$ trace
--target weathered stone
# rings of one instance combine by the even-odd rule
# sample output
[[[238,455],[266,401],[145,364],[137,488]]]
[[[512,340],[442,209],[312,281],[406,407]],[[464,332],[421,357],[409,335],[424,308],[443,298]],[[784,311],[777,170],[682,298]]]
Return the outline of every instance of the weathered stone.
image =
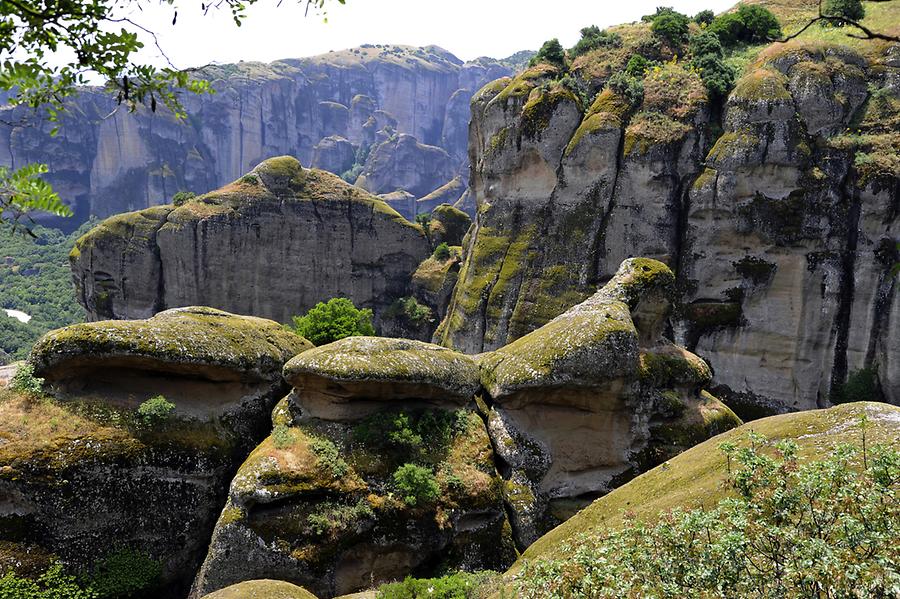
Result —
[[[376,324],[395,299],[407,295],[412,273],[431,250],[422,228],[405,220],[382,201],[324,171],[302,169],[296,159],[283,157],[267,160],[244,177],[221,189],[193,199],[181,206],[160,207],[110,218],[78,240],[70,257],[79,301],[85,306],[90,319],[147,317],[168,307],[204,304],[238,313],[259,315],[285,323],[320,302],[338,296],[349,297],[357,306],[374,310]]]
[[[401,189],[420,198],[453,179],[455,172],[452,161],[446,151],[441,148],[420,143],[415,137],[403,133],[393,135],[372,149],[365,166],[356,184],[364,189],[376,194],[390,192]]]
[[[413,340],[370,337],[349,337],[303,353],[288,362],[284,369],[284,378],[295,388],[294,392],[306,415],[329,420],[355,420],[366,416],[373,411],[383,409],[385,403],[397,407],[410,400],[419,401],[441,407],[464,406],[471,403],[480,386],[478,365],[472,358],[440,346]]]
[[[432,209],[429,227],[429,235],[434,246],[445,243],[451,246],[460,246],[471,225],[472,221],[468,214],[448,204],[441,204]]]
[[[351,142],[342,137],[336,136],[328,136],[319,141],[313,149],[313,154],[311,167],[329,171],[336,174],[341,174],[348,170],[353,166],[356,154],[356,151]]]
[[[76,570],[88,567],[123,547],[146,555],[162,564],[165,596],[183,596],[202,558],[233,474],[251,449],[268,433],[271,409],[287,388],[280,374],[283,363],[312,344],[269,320],[236,316],[212,309],[193,307],[166,311],[147,321],[114,321],[75,325],[49,333],[35,345],[31,359],[51,398],[40,400],[5,391],[0,406],[0,437],[0,541],[9,542],[24,540],[38,544],[38,549],[56,555]],[[161,395],[173,405],[171,412],[152,419],[138,412],[143,402]]]
[[[499,456],[510,470],[504,489],[518,543],[523,547],[599,495],[605,494],[627,479],[709,437],[741,423],[729,409],[702,388],[710,383],[711,373],[704,361],[660,337],[674,291],[674,275],[663,263],[648,259],[625,260],[614,278],[595,295],[536,330],[503,347],[480,357],[481,379],[493,402],[488,410],[488,428]]]

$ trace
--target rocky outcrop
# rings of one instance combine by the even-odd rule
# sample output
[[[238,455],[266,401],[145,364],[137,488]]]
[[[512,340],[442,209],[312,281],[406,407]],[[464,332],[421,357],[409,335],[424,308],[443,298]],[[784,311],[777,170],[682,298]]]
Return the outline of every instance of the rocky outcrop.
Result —
[[[339,136],[329,136],[319,141],[314,148],[311,166],[318,169],[329,171],[336,174],[340,174],[352,168],[356,155],[356,150],[351,142],[344,138]]]
[[[165,203],[179,190],[201,192],[232,182],[268,156],[293,155],[306,165],[314,162],[315,147],[331,136],[344,137],[357,147],[373,143],[375,134],[391,121],[396,130],[430,146],[439,146],[456,159],[452,173],[465,172],[465,139],[458,130],[469,119],[464,109],[472,93],[491,79],[510,73],[512,69],[488,58],[465,63],[441,48],[385,45],[368,46],[302,59],[283,60],[268,64],[253,62],[205,67],[203,73],[216,91],[215,95],[183,96],[188,118],[181,122],[164,112],[116,110],[114,98],[95,88],[86,89],[71,102],[70,110],[62,118],[59,137],[49,136],[55,124],[38,119],[26,109],[0,108],[0,163],[17,167],[33,161],[50,164],[49,182],[75,210],[76,218],[55,223],[73,228],[92,215],[102,217]],[[423,192],[422,196],[451,179],[452,174]],[[402,187],[401,181],[387,184],[391,191]]]
[[[432,344],[405,340],[354,337],[320,347],[290,361],[283,372],[295,389],[273,412],[274,432],[248,458],[231,484],[229,498],[217,524],[208,555],[196,581],[193,596],[199,596],[239,580],[266,577],[295,582],[325,597],[351,592],[417,572],[429,572],[438,562],[449,568],[480,569],[504,567],[515,555],[487,431],[472,402],[479,385],[478,367],[472,358]]]
[[[290,357],[313,346],[271,320],[234,315],[209,308],[192,307],[165,311],[148,320],[101,322],[75,325],[49,333],[34,346],[31,361],[53,399],[39,400],[14,393],[4,397],[0,455],[0,538],[5,543],[23,543],[23,556],[33,555],[36,548],[57,556],[76,570],[90,566],[116,552],[126,550],[161,564],[164,586],[160,596],[183,596],[204,554],[215,519],[223,504],[228,482],[249,451],[267,434],[271,409],[286,390],[280,368]],[[146,410],[152,397],[160,411]]]
[[[424,196],[453,179],[456,170],[450,157],[442,148],[421,144],[415,137],[405,134],[396,134],[374,147],[369,154],[365,167],[356,182],[357,185],[375,194],[386,193],[401,189],[419,197]],[[408,218],[413,219],[416,214],[403,214]]]
[[[422,197],[417,200],[417,213],[429,213],[442,204],[454,204],[460,199],[465,190],[465,186],[461,177],[457,176],[449,182],[442,185],[433,191]]]
[[[162,206],[108,218],[78,241],[70,257],[78,296],[90,319],[146,317],[169,307],[203,304],[235,312],[264,316],[285,323],[320,302],[339,295],[350,298],[360,307],[371,308],[379,325],[386,309],[399,297],[407,296],[412,273],[431,250],[422,228],[407,221],[379,199],[347,184],[328,172],[302,168],[294,158],[284,157],[265,161],[248,174],[228,186],[193,199],[180,206]]]
[[[674,275],[663,263],[648,259],[626,259],[614,278],[592,297],[515,342],[480,357],[481,380],[491,402],[488,412],[488,428],[505,472],[504,489],[518,543],[525,548],[539,536],[589,503],[639,473],[714,435],[740,424],[733,412],[705,390],[712,376],[706,362],[661,337],[674,291]]]
[[[450,246],[460,246],[473,221],[468,214],[448,204],[440,204],[431,211],[431,219],[429,223],[429,236],[434,246],[446,243]]]
[[[460,205],[477,204],[477,217],[463,250],[464,260],[448,311],[434,340],[471,354],[496,349],[540,327],[592,293],[626,257],[641,255],[660,259],[677,271],[679,297],[670,323],[675,340],[708,359],[715,374],[717,392],[746,416],[827,406],[837,400],[869,398],[847,396],[860,377],[877,378],[871,394],[900,404],[895,354],[900,342],[893,324],[897,277],[890,272],[900,234],[896,208],[900,187],[896,170],[897,70],[896,47],[873,44],[867,56],[837,45],[793,42],[770,47],[747,69],[724,104],[723,132],[713,134],[719,118],[697,73],[672,60],[643,75],[643,100],[630,99],[606,83],[624,52],[597,52],[578,58],[568,79],[546,63],[484,86],[473,98],[470,130],[471,181]],[[584,86],[597,93],[589,107],[584,104]],[[634,25],[633,38],[640,41],[642,25]],[[861,135],[845,132],[851,124]]]

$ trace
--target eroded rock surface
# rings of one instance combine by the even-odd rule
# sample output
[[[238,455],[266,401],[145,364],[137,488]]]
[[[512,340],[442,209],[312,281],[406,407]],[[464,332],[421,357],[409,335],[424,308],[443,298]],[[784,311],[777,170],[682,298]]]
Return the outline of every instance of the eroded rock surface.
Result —
[[[240,580],[263,576],[299,583],[323,596],[347,593],[418,572],[430,573],[438,563],[447,568],[495,569],[504,567],[515,555],[488,433],[471,400],[478,388],[478,368],[472,358],[441,347],[415,341],[353,337],[312,350],[290,361],[284,372],[295,388],[273,413],[274,431],[247,459],[232,482],[228,500],[216,527],[208,555],[194,586],[195,597]],[[413,486],[401,473],[412,469],[425,481]]]
[[[705,361],[661,337],[674,289],[674,275],[663,263],[648,259],[625,260],[614,278],[596,294],[535,331],[501,348],[480,356],[481,380],[492,402],[488,409],[488,428],[505,472],[505,494],[512,513],[517,542],[523,547],[597,497],[603,495],[636,474],[712,436],[741,423],[731,410],[704,390],[712,376]]]
[[[899,107],[897,45],[871,44],[864,55],[841,45],[809,41],[772,45],[750,64],[724,103],[723,132],[714,130],[719,117],[698,74],[659,49],[640,44],[649,34],[639,24],[623,26],[623,47],[586,54],[575,61],[570,73],[596,94],[590,106],[547,63],[490,83],[473,96],[469,133],[472,176],[460,205],[477,206],[477,217],[464,249],[458,284],[435,341],[472,354],[496,349],[544,325],[609,279],[623,258],[646,255],[663,261],[676,271],[679,295],[671,323],[676,340],[709,360],[718,392],[747,416],[825,406],[850,399],[841,393],[859,377],[876,376],[875,395],[899,404],[895,307],[897,277],[890,272],[900,235],[897,212],[896,132]],[[625,48],[666,63],[643,75],[643,99],[630,100],[606,82],[621,67]]]
[[[271,321],[235,315],[207,308],[191,307],[163,312],[146,321],[111,321],[75,325],[47,333],[35,346],[31,360],[53,399],[37,399],[4,391],[2,435],[4,441],[0,449],[0,542],[22,544],[21,555],[26,561],[38,551],[56,555],[77,570],[122,549],[138,552],[162,564],[165,596],[183,596],[204,555],[212,529],[237,466],[268,432],[271,409],[287,388],[280,375],[283,363],[312,344]],[[175,407],[152,418],[137,411],[144,402],[161,395]]]
[[[367,45],[307,58],[282,60],[267,64],[252,61],[205,67],[203,73],[217,93],[203,96],[186,95],[182,98],[189,118],[180,122],[164,110],[115,111],[115,98],[98,88],[88,88],[71,101],[70,110],[62,115],[62,135],[53,138],[49,133],[57,123],[45,122],[25,108],[4,108],[0,134],[0,164],[18,166],[32,162],[50,163],[49,182],[75,210],[74,219],[56,219],[56,225],[75,227],[92,215],[103,217],[167,202],[179,190],[201,193],[236,179],[267,157],[288,154],[321,168],[334,168],[337,175],[346,170],[346,147],[340,148],[340,160],[323,149],[333,135],[349,140],[356,151],[375,143],[375,134],[387,124],[429,146],[439,146],[453,157],[453,173],[466,174],[466,135],[469,96],[488,81],[512,72],[512,67],[490,58],[464,62],[437,46]],[[423,191],[423,195],[452,179],[452,175]],[[390,191],[403,187],[400,180],[389,184]]]
[[[376,326],[394,299],[408,295],[411,275],[432,250],[422,228],[409,222],[382,201],[324,171],[302,168],[295,158],[283,157],[267,160],[230,185],[191,200],[182,205],[156,207],[107,219],[79,240],[71,256],[77,295],[91,319],[147,317],[165,308],[201,304],[240,313],[259,315],[285,323],[320,302],[339,296],[349,297],[358,306],[374,310]]]

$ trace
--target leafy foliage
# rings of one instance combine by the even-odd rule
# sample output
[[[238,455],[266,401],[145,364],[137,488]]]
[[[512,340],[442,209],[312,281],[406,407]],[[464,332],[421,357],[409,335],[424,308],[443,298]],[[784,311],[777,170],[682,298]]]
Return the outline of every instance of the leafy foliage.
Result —
[[[432,310],[426,305],[421,304],[415,297],[410,296],[397,299],[391,305],[385,313],[385,317],[403,320],[414,326],[420,326],[432,320]]]
[[[613,32],[602,31],[596,26],[589,26],[580,30],[581,37],[574,47],[570,50],[569,54],[572,59],[601,47],[620,46],[622,42],[621,36]]]
[[[360,499],[356,504],[348,505],[331,502],[322,503],[315,511],[307,516],[307,522],[317,535],[333,534],[350,528],[360,521],[373,517],[374,513],[370,504],[366,499]]]
[[[622,530],[602,531],[595,536],[582,535],[567,549],[572,552],[564,559],[547,559],[526,564],[517,581],[519,598],[637,597],[684,598],[719,597],[894,597],[900,587],[900,548],[895,541],[900,520],[900,454],[894,447],[877,447],[861,453],[852,446],[835,447],[826,459],[800,465],[797,445],[791,441],[778,442],[773,456],[765,448],[765,438],[751,434],[749,445],[722,444],[721,448],[737,467],[728,474],[727,486],[733,493],[712,509],[678,510],[662,515],[657,523],[644,523],[628,517]]]
[[[865,16],[865,8],[860,0],[826,0],[823,7],[823,13],[832,16],[840,17],[846,19],[856,21],[862,20]]]
[[[440,487],[431,469],[411,463],[406,463],[398,468],[393,475],[393,482],[403,501],[410,506],[414,506],[426,504],[438,499],[440,492]]]
[[[85,577],[90,589],[94,590],[100,599],[116,599],[151,596],[150,592],[159,588],[163,572],[161,563],[142,552],[129,549],[123,549],[112,553],[96,564],[89,574]]]
[[[449,245],[445,242],[443,242],[434,249],[433,256],[436,260],[445,261],[450,258],[450,250]]]
[[[671,44],[677,48],[687,42],[688,38],[690,19],[685,15],[671,9],[665,9],[659,8],[651,21],[651,30],[653,34],[666,40]]]
[[[625,73],[631,77],[642,78],[646,72],[654,63],[643,56],[639,54],[633,54],[630,58],[625,68]]]
[[[780,23],[773,13],[761,5],[754,5],[740,4],[737,11],[722,14],[714,19],[706,30],[717,35],[722,45],[726,47],[735,45],[739,43],[760,43],[776,38],[781,35]]]
[[[335,479],[339,479],[347,474],[349,467],[345,461],[341,458],[337,446],[331,441],[324,438],[314,438],[310,443],[310,449],[317,457],[320,465],[324,468],[330,471]]]
[[[440,410],[413,413],[404,411],[392,412],[379,412],[364,419],[354,428],[353,437],[357,442],[374,447],[405,459],[420,459],[425,452],[442,452],[449,446],[454,436],[466,432],[468,425],[468,412],[464,410],[453,412]]]
[[[733,87],[735,78],[735,72],[725,61],[723,48],[717,35],[707,30],[691,37],[690,41],[691,63],[699,72],[702,79],[710,94],[714,98],[724,98]]]
[[[702,26],[709,25],[715,18],[715,14],[713,10],[706,9],[697,13],[693,18],[694,22]]]
[[[65,573],[61,564],[57,563],[51,566],[35,580],[19,577],[11,570],[7,571],[5,575],[0,578],[0,599],[100,599],[100,595],[92,588],[83,588],[75,577]]]
[[[22,219],[32,222],[28,213],[37,211],[64,217],[72,215],[72,211],[53,190],[51,186],[40,177],[49,171],[46,164],[28,164],[19,169],[11,170],[5,166],[0,166],[0,219],[4,222],[11,223],[14,231],[22,226]],[[23,229],[33,237],[37,237],[27,225]],[[2,84],[4,71],[0,68],[0,84]],[[2,36],[0,36],[0,49],[2,49]]]
[[[392,583],[380,586],[375,599],[480,599],[488,594],[483,592],[490,584],[491,580],[498,576],[495,572],[485,571],[476,573],[459,572],[439,578],[421,579],[407,577],[401,582]]]
[[[179,191],[173,195],[172,200],[173,205],[177,206],[181,206],[191,199],[195,198],[197,193],[186,191]]]
[[[644,94],[644,88],[642,79],[625,71],[621,71],[614,74],[608,81],[608,86],[614,91],[626,99],[631,107],[636,107],[642,102]]]
[[[156,426],[168,420],[175,408],[175,404],[169,401],[162,395],[157,395],[141,403],[137,411],[138,416],[145,426]]]
[[[358,309],[348,298],[333,298],[324,303],[320,302],[301,317],[293,317],[294,329],[297,334],[304,337],[317,346],[333,342],[351,336],[366,335],[374,335],[375,331],[371,321],[373,314],[370,309]]]
[[[44,378],[34,377],[34,366],[29,362],[24,362],[19,367],[9,382],[9,387],[11,390],[38,396],[43,390]]]
[[[554,38],[545,42],[535,56],[531,60],[529,65],[534,66],[541,63],[548,63],[563,70],[566,68],[566,60],[565,51],[557,38]]]
[[[84,311],[76,301],[68,259],[69,252],[77,238],[91,227],[94,223],[86,223],[77,231],[68,236],[55,229],[36,227],[33,231],[37,237],[34,241],[10,233],[0,234],[0,260],[6,257],[6,263],[0,263],[0,307],[21,310],[33,318],[27,323],[23,323],[0,312],[0,349],[16,359],[24,359],[35,341],[48,330],[83,321]]]

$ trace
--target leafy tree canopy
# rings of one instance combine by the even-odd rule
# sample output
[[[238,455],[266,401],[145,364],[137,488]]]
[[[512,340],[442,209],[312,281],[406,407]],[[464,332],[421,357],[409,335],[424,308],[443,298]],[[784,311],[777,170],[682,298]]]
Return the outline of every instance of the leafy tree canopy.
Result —
[[[317,346],[333,342],[347,337],[360,335],[367,336],[376,334],[372,322],[373,312],[369,309],[358,309],[348,298],[333,298],[324,303],[320,302],[301,317],[293,317],[294,329],[297,334],[303,336]]]
[[[531,60],[529,64],[533,66],[540,63],[548,63],[564,70],[566,66],[566,58],[565,51],[557,38],[554,38],[545,42],[535,56]]]
[[[690,20],[686,15],[670,9],[659,12],[663,9],[658,9],[658,14],[654,16],[651,22],[651,30],[654,34],[666,40],[674,46],[681,46],[687,41],[688,37]]]
[[[615,46],[621,45],[621,37],[615,33],[606,31],[602,31],[596,26],[591,26],[581,29],[581,38],[570,51],[570,55],[573,59],[578,56],[585,54],[600,47]]]

